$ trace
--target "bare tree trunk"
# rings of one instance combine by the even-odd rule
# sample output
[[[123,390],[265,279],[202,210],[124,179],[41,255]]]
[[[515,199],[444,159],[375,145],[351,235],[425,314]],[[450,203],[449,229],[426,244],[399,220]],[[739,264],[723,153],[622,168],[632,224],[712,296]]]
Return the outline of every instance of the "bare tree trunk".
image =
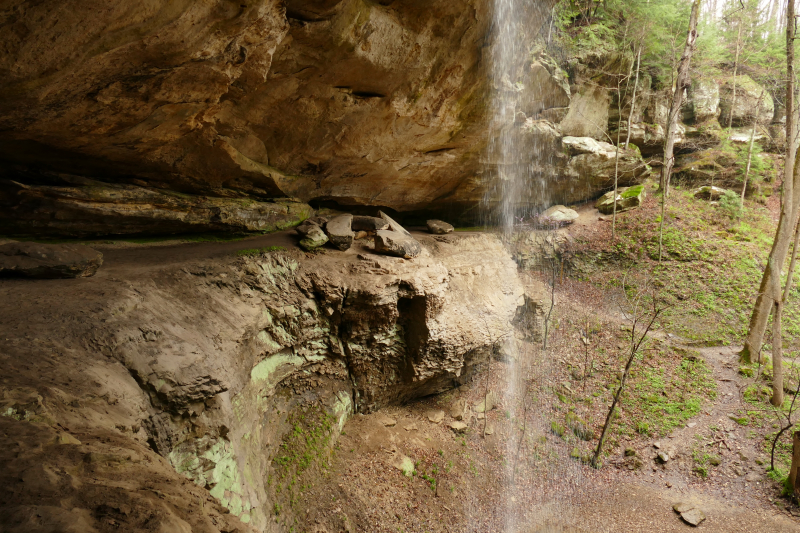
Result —
[[[631,131],[637,93],[640,70],[640,62],[643,45],[640,44],[637,56],[637,62],[635,80],[632,97],[627,127],[627,134],[625,144],[625,148],[628,149],[631,136]]]
[[[800,431],[796,431],[793,436],[793,449],[792,460],[789,475],[789,484],[794,490],[794,494],[797,496],[800,492],[800,483],[798,483],[798,475],[800,468]]]
[[[748,334],[739,358],[746,363],[752,362],[753,356],[760,353],[770,311],[773,306],[772,289],[772,265],[776,265],[778,274],[782,271],[795,223],[795,207],[800,201],[800,185],[800,177],[795,166],[796,152],[794,89],[794,69],[795,11],[794,0],[787,0],[786,19],[787,75],[786,100],[786,125],[787,149],[784,168],[782,209],[778,227],[768,261],[768,265],[763,274],[759,290],[748,327]]]
[[[782,312],[783,308],[780,281],[780,267],[776,265],[772,265],[777,271],[773,273],[773,287],[774,307],[772,349],[773,357],[773,394],[770,402],[775,406],[779,407],[783,405],[784,398],[783,389],[782,341]]]
[[[757,105],[755,118],[751,134],[751,138],[749,146],[743,186],[741,194],[741,201],[743,207],[744,205],[745,195],[749,174],[751,168],[752,156],[758,121],[758,110],[760,107],[765,91],[766,90],[762,89]]]
[[[741,43],[742,20],[741,22],[741,18],[738,22],[738,31],[736,45],[732,84],[732,94],[731,107],[728,122],[728,128],[732,128],[732,120],[736,99],[736,82],[739,58]]]
[[[675,136],[684,93],[689,84],[689,69],[692,55],[697,37],[697,25],[700,0],[693,1],[686,41],[683,53],[679,61],[678,72],[665,135],[664,163],[662,169],[662,180],[661,184],[662,200],[661,218],[659,232],[658,260],[661,261],[662,252],[663,230],[666,216],[665,211],[665,206],[669,191],[669,184],[674,163],[674,150]]]

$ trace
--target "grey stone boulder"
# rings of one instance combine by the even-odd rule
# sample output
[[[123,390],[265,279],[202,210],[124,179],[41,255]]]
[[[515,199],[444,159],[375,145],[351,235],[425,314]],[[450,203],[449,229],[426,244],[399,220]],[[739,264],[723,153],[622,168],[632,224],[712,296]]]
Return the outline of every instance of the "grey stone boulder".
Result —
[[[85,245],[65,244],[45,244],[29,242],[13,242],[0,246],[0,276],[18,276],[32,278],[47,279],[89,277],[95,274],[103,262],[103,254]]]
[[[303,237],[305,237],[315,228],[322,230],[319,224],[310,220],[306,220],[296,227],[295,230],[297,233]]]
[[[407,235],[399,232],[387,230],[378,230],[375,236],[375,251],[383,254],[406,258],[413,258],[418,256],[422,250],[420,243],[409,234]]]
[[[643,201],[645,196],[645,190],[643,184],[631,187],[622,187],[617,189],[616,204],[616,212],[621,213],[639,207]],[[596,203],[596,207],[601,213],[606,215],[613,214],[615,200],[614,191],[609,191],[600,198]]]
[[[768,124],[772,120],[774,112],[774,102],[769,92],[747,75],[736,76],[735,97],[733,92],[734,88],[732,79],[720,87],[720,111],[719,122],[726,127],[732,117],[732,126],[748,126],[753,124],[754,120],[761,124]]]
[[[324,245],[329,241],[328,237],[322,229],[319,226],[313,225],[305,234],[304,238],[300,240],[299,244],[301,248],[307,251],[311,251]]]
[[[688,102],[691,107],[692,112],[695,123],[701,123],[718,117],[720,113],[720,93],[719,86],[715,80],[707,78],[699,78],[692,81],[688,91]]]
[[[400,233],[404,235],[410,236],[411,234],[402,226],[382,211],[379,212],[380,217],[389,224],[389,230]]]
[[[342,214],[328,221],[325,225],[325,232],[330,243],[335,247],[342,251],[349,249],[354,239],[355,235],[351,228],[353,217],[351,214]]]
[[[366,216],[353,216],[351,228],[354,232],[358,232],[362,231],[371,232],[382,230],[389,229],[389,223],[385,220],[381,218]]]
[[[702,186],[692,192],[692,195],[698,199],[711,200],[713,201],[718,200],[729,190],[715,186]]]
[[[440,220],[434,219],[432,220],[428,220],[426,224],[429,232],[433,234],[445,234],[450,233],[454,231],[454,227],[450,224]]]
[[[540,217],[543,221],[556,223],[559,224],[572,224],[580,215],[575,211],[562,205],[557,205],[551,207],[544,212]]]

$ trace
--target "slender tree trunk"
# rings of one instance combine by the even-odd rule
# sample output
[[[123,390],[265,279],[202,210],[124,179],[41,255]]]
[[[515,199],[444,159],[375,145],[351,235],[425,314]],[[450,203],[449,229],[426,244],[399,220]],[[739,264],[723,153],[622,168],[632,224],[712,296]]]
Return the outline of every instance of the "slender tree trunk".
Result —
[[[796,431],[793,436],[793,449],[792,460],[789,473],[789,482],[794,491],[795,497],[800,493],[800,483],[798,483],[798,471],[800,471],[800,431]]]
[[[758,293],[749,324],[747,337],[739,358],[746,363],[752,362],[754,356],[759,356],[771,308],[773,307],[772,286],[772,265],[776,265],[778,274],[782,271],[795,223],[795,207],[800,201],[800,176],[795,165],[796,153],[796,145],[794,91],[794,42],[795,36],[794,25],[795,11],[794,0],[787,0],[786,18],[787,76],[786,99],[786,126],[787,148],[785,159],[783,185],[783,199],[780,219],[768,260],[768,264],[763,273]]]
[[[783,385],[782,344],[782,312],[783,308],[780,281],[780,266],[774,265],[776,272],[773,272],[773,290],[774,304],[773,327],[772,349],[773,361],[773,394],[770,402],[775,406],[782,406],[784,400]]]
[[[731,107],[728,122],[728,128],[732,128],[732,121],[734,109],[736,101],[736,86],[737,74],[741,42],[742,21],[740,19],[738,23],[738,31],[736,45],[733,74],[732,85],[732,94]]]
[[[637,55],[637,62],[635,80],[632,97],[627,126],[627,132],[625,144],[625,148],[628,149],[630,141],[633,118],[637,93],[640,70],[640,62],[643,45],[640,43]]]
[[[788,296],[791,290],[793,276],[796,266],[798,251],[798,245],[800,245],[800,218],[795,228],[793,245],[791,258],[789,268],[787,274],[787,279],[784,287],[783,300],[784,302],[788,301]]]
[[[662,169],[662,203],[659,233],[658,260],[661,261],[662,252],[663,230],[666,216],[665,206],[669,191],[669,184],[674,163],[674,150],[675,136],[684,93],[689,84],[689,69],[692,55],[697,37],[697,30],[698,14],[700,6],[700,0],[693,1],[686,41],[683,52],[678,65],[678,72],[665,135],[664,163]]]
[[[756,114],[751,134],[751,138],[749,146],[743,186],[741,194],[741,198],[742,208],[744,205],[745,195],[749,174],[751,168],[752,156],[758,120],[758,110],[760,107],[765,92],[763,88],[762,90],[757,105]]]

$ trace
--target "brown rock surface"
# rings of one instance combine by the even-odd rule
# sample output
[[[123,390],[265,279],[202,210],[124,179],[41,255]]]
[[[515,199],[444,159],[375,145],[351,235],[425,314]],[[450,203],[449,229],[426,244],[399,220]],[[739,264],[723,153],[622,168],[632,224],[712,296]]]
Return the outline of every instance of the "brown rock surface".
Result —
[[[292,417],[309,416],[308,404],[320,410],[326,433],[335,439],[349,414],[446,390],[463,381],[492,353],[492,341],[508,333],[523,291],[513,262],[496,237],[489,235],[449,237],[446,242],[420,236],[424,250],[414,262],[379,256],[357,243],[358,250],[317,255],[309,259],[293,246],[293,231],[236,243],[104,249],[106,263],[95,277],[69,281],[0,279],[0,354],[4,367],[0,384],[0,522],[7,531],[106,531],[112,528],[127,531],[282,531],[289,528],[273,521],[275,503],[289,510],[288,494],[276,495],[268,481],[281,467],[273,459],[293,432]],[[238,258],[236,250],[283,244],[288,250]],[[61,305],[51,305],[56,291]]]

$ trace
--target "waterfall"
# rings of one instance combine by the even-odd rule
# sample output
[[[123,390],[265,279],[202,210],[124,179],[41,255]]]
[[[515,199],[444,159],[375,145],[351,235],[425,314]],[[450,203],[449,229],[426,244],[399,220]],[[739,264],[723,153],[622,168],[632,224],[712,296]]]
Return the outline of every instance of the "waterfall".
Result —
[[[552,2],[544,0],[494,0],[494,11],[491,35],[491,99],[489,131],[485,174],[489,183],[483,200],[484,224],[497,230],[508,246],[525,231],[532,231],[534,218],[551,204],[543,170],[553,163],[554,154],[551,147],[541,142],[534,132],[541,119],[539,114],[549,106],[546,91],[529,76],[534,52],[542,52],[549,42],[553,29]],[[541,364],[539,377],[530,388],[534,391],[546,386],[550,358],[536,346],[514,342],[518,348],[516,360],[504,363],[505,375],[485,378],[506,386],[502,393],[505,408],[514,428],[506,441],[506,457],[503,518],[505,533],[522,533],[528,531],[551,531],[536,528],[538,524],[568,517],[570,505],[568,499],[553,496],[557,489],[576,487],[580,478],[580,466],[569,458],[556,460],[546,466],[548,481],[532,484],[530,478],[522,483],[514,469],[521,448],[522,434],[516,428],[524,415],[521,400],[526,384],[524,377],[531,364]],[[538,437],[549,433],[549,418],[543,414],[552,407],[538,402],[533,409],[527,409],[528,438],[535,432]],[[540,493],[540,502],[546,502],[539,511],[532,511],[521,504],[527,499],[524,493],[535,490]]]

